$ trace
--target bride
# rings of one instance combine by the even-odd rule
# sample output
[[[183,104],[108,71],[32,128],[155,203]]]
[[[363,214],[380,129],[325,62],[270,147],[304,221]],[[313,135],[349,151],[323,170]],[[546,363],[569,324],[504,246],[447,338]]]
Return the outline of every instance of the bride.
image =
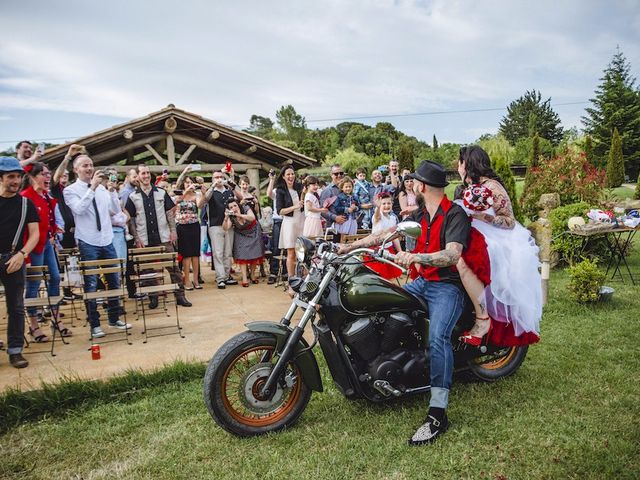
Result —
[[[538,269],[538,248],[528,230],[515,220],[510,199],[498,175],[492,170],[488,154],[478,146],[470,146],[460,149],[458,170],[464,186],[463,199],[457,201],[472,219],[472,226],[481,233],[487,245],[490,268],[489,278],[482,274],[483,267],[474,263],[474,255],[468,255],[460,259],[457,266],[462,282],[474,305],[476,320],[471,330],[463,333],[459,340],[474,346],[479,346],[484,336],[494,344],[517,345],[536,343],[539,339],[539,324],[542,312],[541,278]]]

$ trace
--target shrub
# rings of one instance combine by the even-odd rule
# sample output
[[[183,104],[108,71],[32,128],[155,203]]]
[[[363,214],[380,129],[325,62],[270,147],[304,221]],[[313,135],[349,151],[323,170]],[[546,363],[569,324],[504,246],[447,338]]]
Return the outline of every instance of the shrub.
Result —
[[[561,205],[579,202],[586,202],[592,205],[597,205],[604,189],[605,175],[604,171],[596,168],[589,164],[583,152],[566,151],[563,155],[559,155],[537,167],[531,167],[527,173],[526,184],[521,200],[522,209],[524,214],[533,220],[537,217],[538,208],[537,203],[542,193],[559,193]]]
[[[619,187],[624,181],[625,170],[624,169],[624,160],[622,146],[622,141],[618,132],[617,128],[614,128],[611,147],[608,158],[606,173],[606,178],[607,186],[611,188]]]
[[[572,265],[582,258],[594,258],[598,260],[608,260],[610,252],[605,238],[591,238],[583,250],[583,237],[574,236],[567,233],[568,229],[567,224],[568,219],[572,217],[581,216],[586,219],[586,214],[591,207],[585,202],[580,202],[559,207],[551,211],[549,218],[552,230],[552,251],[557,254],[559,263],[563,263]]]
[[[605,280],[605,274],[597,268],[597,261],[593,261],[586,259],[585,260],[569,268],[570,281],[568,285],[569,294],[571,298],[579,303],[587,303],[597,301],[599,297],[599,292]]]
[[[639,173],[636,185],[634,197],[635,199],[639,199],[640,201],[640,173]]]

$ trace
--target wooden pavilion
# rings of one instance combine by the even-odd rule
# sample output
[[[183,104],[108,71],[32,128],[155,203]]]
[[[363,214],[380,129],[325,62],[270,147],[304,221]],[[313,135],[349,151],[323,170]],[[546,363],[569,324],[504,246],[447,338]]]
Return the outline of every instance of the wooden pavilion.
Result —
[[[96,166],[114,166],[119,172],[125,172],[142,163],[148,164],[151,171],[157,174],[166,169],[170,172],[181,172],[188,163],[199,163],[204,174],[222,169],[227,161],[232,163],[236,173],[247,173],[252,185],[259,186],[260,169],[266,172],[290,164],[297,169],[318,165],[316,160],[269,141],[180,109],[171,104],[165,108],[141,118],[135,119],[46,150],[41,160],[56,165],[60,163],[72,143],[85,145]]]

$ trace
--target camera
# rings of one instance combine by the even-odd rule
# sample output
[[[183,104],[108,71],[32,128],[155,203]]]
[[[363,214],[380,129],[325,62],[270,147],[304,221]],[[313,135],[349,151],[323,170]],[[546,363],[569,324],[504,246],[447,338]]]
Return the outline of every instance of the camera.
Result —
[[[181,190],[173,190],[173,192],[176,196],[180,196],[183,195],[183,191]]]
[[[275,175],[275,171],[274,169],[270,169],[269,172],[269,176],[273,176]]]
[[[382,165],[378,167],[378,172],[379,170],[381,174],[386,175],[389,173],[389,167],[386,165]]]
[[[111,174],[109,177],[109,181],[113,182],[117,182],[118,178],[116,174]]]

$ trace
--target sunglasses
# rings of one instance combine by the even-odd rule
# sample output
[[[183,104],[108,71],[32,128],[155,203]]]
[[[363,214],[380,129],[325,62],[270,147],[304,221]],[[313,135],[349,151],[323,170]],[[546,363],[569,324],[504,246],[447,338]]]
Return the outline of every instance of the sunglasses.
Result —
[[[343,176],[346,174],[343,172],[335,172],[333,173],[332,174],[332,175],[339,176]]]

